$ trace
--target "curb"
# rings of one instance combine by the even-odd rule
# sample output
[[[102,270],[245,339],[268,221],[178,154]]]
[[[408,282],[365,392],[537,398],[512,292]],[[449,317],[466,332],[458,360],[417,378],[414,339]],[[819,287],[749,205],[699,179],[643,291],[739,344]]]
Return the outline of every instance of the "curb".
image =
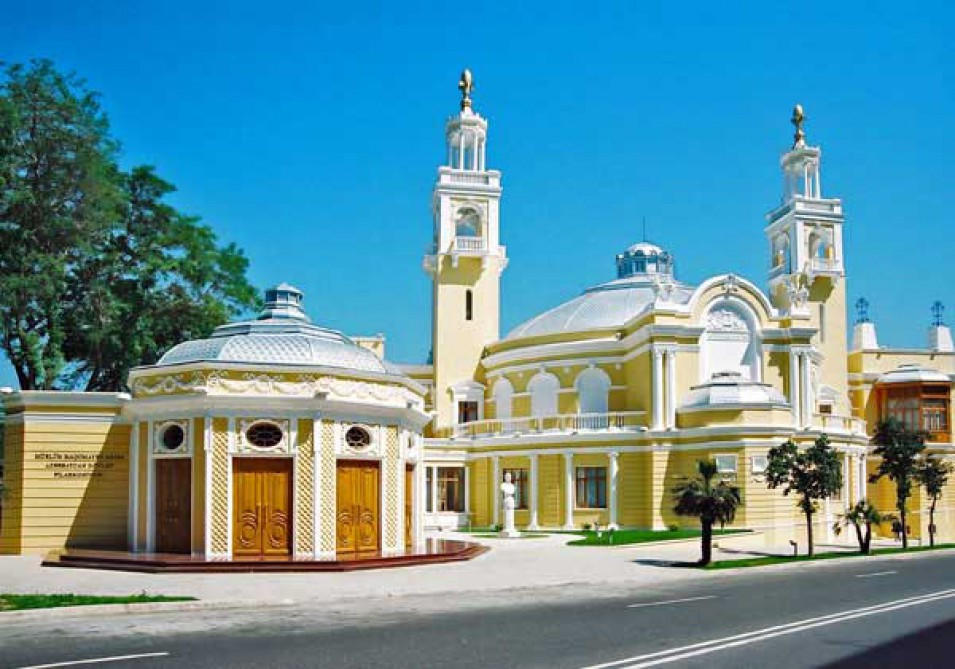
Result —
[[[84,605],[19,610],[0,612],[0,624],[12,622],[26,622],[88,617],[92,616],[101,617],[116,615],[154,613],[199,611],[219,611],[239,609],[279,608],[294,605],[296,601],[289,599],[274,601],[246,600],[224,601],[190,601],[156,602]]]

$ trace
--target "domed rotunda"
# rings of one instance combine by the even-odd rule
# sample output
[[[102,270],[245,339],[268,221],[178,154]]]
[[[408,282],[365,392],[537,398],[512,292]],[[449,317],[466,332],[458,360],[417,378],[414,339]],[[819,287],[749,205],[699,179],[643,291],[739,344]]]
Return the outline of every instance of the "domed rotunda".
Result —
[[[218,326],[208,338],[187,341],[173,347],[154,365],[133,369],[128,380],[133,396],[124,410],[133,422],[131,481],[134,514],[130,532],[130,546],[146,552],[201,554],[208,558],[255,560],[286,556],[299,559],[330,560],[404,553],[423,543],[421,516],[414,507],[423,487],[422,427],[431,419],[424,411],[424,387],[338,331],[313,324],[303,310],[303,292],[284,282],[266,291],[264,307],[257,318]]]

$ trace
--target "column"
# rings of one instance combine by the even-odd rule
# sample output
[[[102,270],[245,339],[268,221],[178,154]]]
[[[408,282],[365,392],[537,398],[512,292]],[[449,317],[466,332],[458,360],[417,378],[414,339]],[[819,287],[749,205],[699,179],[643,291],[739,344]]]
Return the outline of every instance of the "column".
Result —
[[[139,428],[139,423],[133,421],[131,427],[128,461],[128,491],[129,499],[128,504],[127,539],[128,551],[137,552],[138,519],[139,515],[138,510]]]
[[[815,167],[815,197],[819,199],[823,198],[822,197],[821,184],[821,166],[817,164]]]
[[[529,456],[530,461],[529,476],[529,498],[528,502],[529,512],[529,521],[528,530],[535,530],[539,529],[538,513],[538,463],[539,457],[536,453]]]
[[[213,450],[212,418],[207,414],[203,419],[203,442],[205,473],[204,487],[205,491],[205,518],[204,551],[207,558],[212,555],[213,517],[212,509],[213,503],[213,469],[215,454]],[[231,557],[232,546],[231,540],[226,548],[226,554]],[[232,518],[230,517],[227,522],[232,526]]]
[[[573,515],[574,505],[574,481],[573,454],[570,452],[563,453],[565,469],[564,481],[565,493],[565,509],[563,529],[574,529]]]
[[[663,351],[655,348],[652,351],[653,364],[652,375],[652,420],[651,429],[658,430],[662,428],[663,418],[663,403],[664,399],[663,390]]]
[[[496,525],[500,524],[500,507],[501,495],[500,491],[501,477],[499,456],[492,456],[492,463],[491,492],[493,497],[492,514],[492,525]]]
[[[465,461],[464,468],[463,484],[464,486],[464,512],[470,519],[471,508],[469,482],[470,476],[469,469]]]
[[[850,457],[848,452],[845,452],[843,456],[843,464],[842,468],[843,478],[842,495],[845,509],[848,510],[852,504],[850,497],[851,490],[850,485]]]
[[[805,428],[811,425],[812,417],[810,378],[810,358],[809,353],[805,352],[800,355],[801,362],[800,371],[800,380],[802,403],[801,412],[802,424]]]
[[[618,504],[617,500],[618,462],[618,453],[611,450],[608,454],[608,494],[609,498],[608,502],[609,510],[609,527],[616,529],[618,526]]]
[[[790,400],[794,426],[801,427],[801,399],[799,383],[800,369],[800,357],[797,351],[790,350],[789,361],[789,400]]]
[[[432,465],[431,470],[431,506],[433,517],[435,519],[438,511],[437,481],[438,467]],[[434,519],[434,524],[438,525],[437,521]]]
[[[867,483],[866,460],[866,454],[864,453],[858,457],[858,470],[859,474],[857,480],[859,499],[862,500],[866,499],[867,495]]]
[[[481,151],[480,166],[480,170],[482,171],[486,170],[486,138],[481,143]]]
[[[676,397],[675,376],[675,357],[676,353],[675,349],[667,349],[666,355],[666,428],[671,429],[675,428]]]
[[[146,462],[147,469],[146,480],[147,484],[146,499],[146,507],[145,548],[146,552],[154,552],[155,524],[155,475],[154,452],[154,438],[155,424],[152,419],[147,422],[147,440],[146,447],[147,451]]]
[[[459,134],[458,150],[459,154],[458,165],[458,169],[463,170],[464,168],[464,132],[460,133]]]
[[[475,132],[473,143],[473,149],[472,162],[471,169],[475,171],[479,170],[479,136]]]
[[[423,460],[419,459],[415,469],[415,475],[417,487],[417,491],[415,499],[417,521],[414,538],[416,548],[424,546],[424,521],[426,509],[426,503],[425,499],[426,489],[426,467]],[[422,445],[419,441],[417,450],[419,454],[423,453]]]

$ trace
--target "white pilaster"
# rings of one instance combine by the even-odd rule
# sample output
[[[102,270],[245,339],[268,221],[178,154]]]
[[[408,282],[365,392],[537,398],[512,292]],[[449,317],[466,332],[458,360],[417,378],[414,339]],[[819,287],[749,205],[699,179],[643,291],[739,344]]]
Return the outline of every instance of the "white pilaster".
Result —
[[[666,363],[666,428],[671,429],[675,428],[676,399],[675,362],[676,350],[671,348],[667,350],[665,359]]]
[[[651,429],[657,430],[662,429],[663,419],[663,404],[664,400],[663,385],[663,351],[655,348],[652,351],[653,362],[652,381],[652,422]]]
[[[842,469],[843,479],[842,494],[844,506],[847,511],[852,506],[850,482],[850,457],[847,451],[843,456],[843,464]]]
[[[618,508],[617,493],[618,471],[618,452],[612,451],[608,453],[608,488],[609,524],[610,528],[616,529],[618,526]]]
[[[499,456],[492,456],[492,480],[491,491],[493,496],[492,517],[492,525],[498,525],[500,522],[500,499],[501,495],[500,490],[501,477]]]
[[[563,454],[564,460],[565,478],[565,506],[564,529],[574,529],[574,524],[573,519],[575,484],[574,478],[573,455],[570,451]]]
[[[426,508],[425,494],[426,490],[426,467],[423,460],[419,459],[415,471],[415,475],[417,486],[417,491],[415,499],[416,511],[415,547],[423,548],[425,542],[424,523]],[[419,441],[417,451],[420,455],[423,451],[422,444]]]
[[[314,559],[318,560],[321,552],[322,525],[321,520],[325,511],[322,506],[321,466],[322,454],[322,427],[320,417],[316,413],[312,421],[312,433],[313,455],[312,463],[313,489],[313,544],[312,551]]]
[[[808,353],[802,353],[800,356],[801,361],[800,372],[800,381],[802,401],[801,413],[802,423],[804,427],[810,426],[812,421],[811,388],[810,370],[811,360]]]
[[[858,492],[858,498],[863,501],[867,496],[867,482],[866,459],[865,453],[858,457],[858,468],[859,474],[857,478]]]
[[[536,453],[529,456],[530,463],[529,474],[529,498],[528,502],[529,514],[529,521],[528,530],[535,530],[539,529],[538,513],[538,463],[539,457]]]
[[[800,378],[800,356],[798,352],[791,350],[789,357],[789,397],[793,419],[793,423],[795,427],[801,427],[801,398],[799,378]]]
[[[212,534],[213,462],[212,433],[212,421],[210,416],[203,416],[203,443],[205,474],[204,535],[204,553],[207,558],[212,557]],[[231,554],[231,544],[226,548],[227,554]],[[231,513],[227,524],[232,525]]]
[[[133,422],[131,429],[129,452],[129,485],[128,528],[128,551],[138,552],[139,492],[139,434],[140,430],[138,422]]]
[[[431,502],[432,514],[438,514],[439,511],[437,497],[438,479],[437,481],[438,473],[438,466],[431,466]]]
[[[471,510],[469,477],[470,478],[469,470],[465,462],[464,469],[464,510],[465,514],[470,514]]]
[[[154,438],[155,422],[150,419],[147,423],[147,500],[146,523],[146,552],[153,552],[155,547],[155,469],[154,446]]]

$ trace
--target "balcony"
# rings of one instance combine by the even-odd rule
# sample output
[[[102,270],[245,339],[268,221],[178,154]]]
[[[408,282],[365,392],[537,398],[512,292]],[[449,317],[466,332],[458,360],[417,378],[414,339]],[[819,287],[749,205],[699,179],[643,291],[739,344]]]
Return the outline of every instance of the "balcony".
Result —
[[[646,430],[645,411],[549,415],[548,416],[482,420],[455,425],[440,431],[435,436],[442,437],[461,438],[510,437],[531,436],[542,434],[567,434],[589,432],[634,432]]]
[[[836,258],[830,258],[814,257],[810,259],[810,268],[813,273],[824,273],[839,272],[841,269],[841,264]]]
[[[486,250],[486,239],[482,237],[457,236],[453,240],[451,250],[453,252],[482,252]]]
[[[454,169],[446,166],[439,167],[439,184],[457,186],[472,186],[485,187],[491,189],[500,189],[500,172],[496,170],[475,171]]]
[[[813,427],[818,428],[827,433],[861,435],[866,435],[866,424],[864,420],[854,417],[819,414],[813,417]]]

